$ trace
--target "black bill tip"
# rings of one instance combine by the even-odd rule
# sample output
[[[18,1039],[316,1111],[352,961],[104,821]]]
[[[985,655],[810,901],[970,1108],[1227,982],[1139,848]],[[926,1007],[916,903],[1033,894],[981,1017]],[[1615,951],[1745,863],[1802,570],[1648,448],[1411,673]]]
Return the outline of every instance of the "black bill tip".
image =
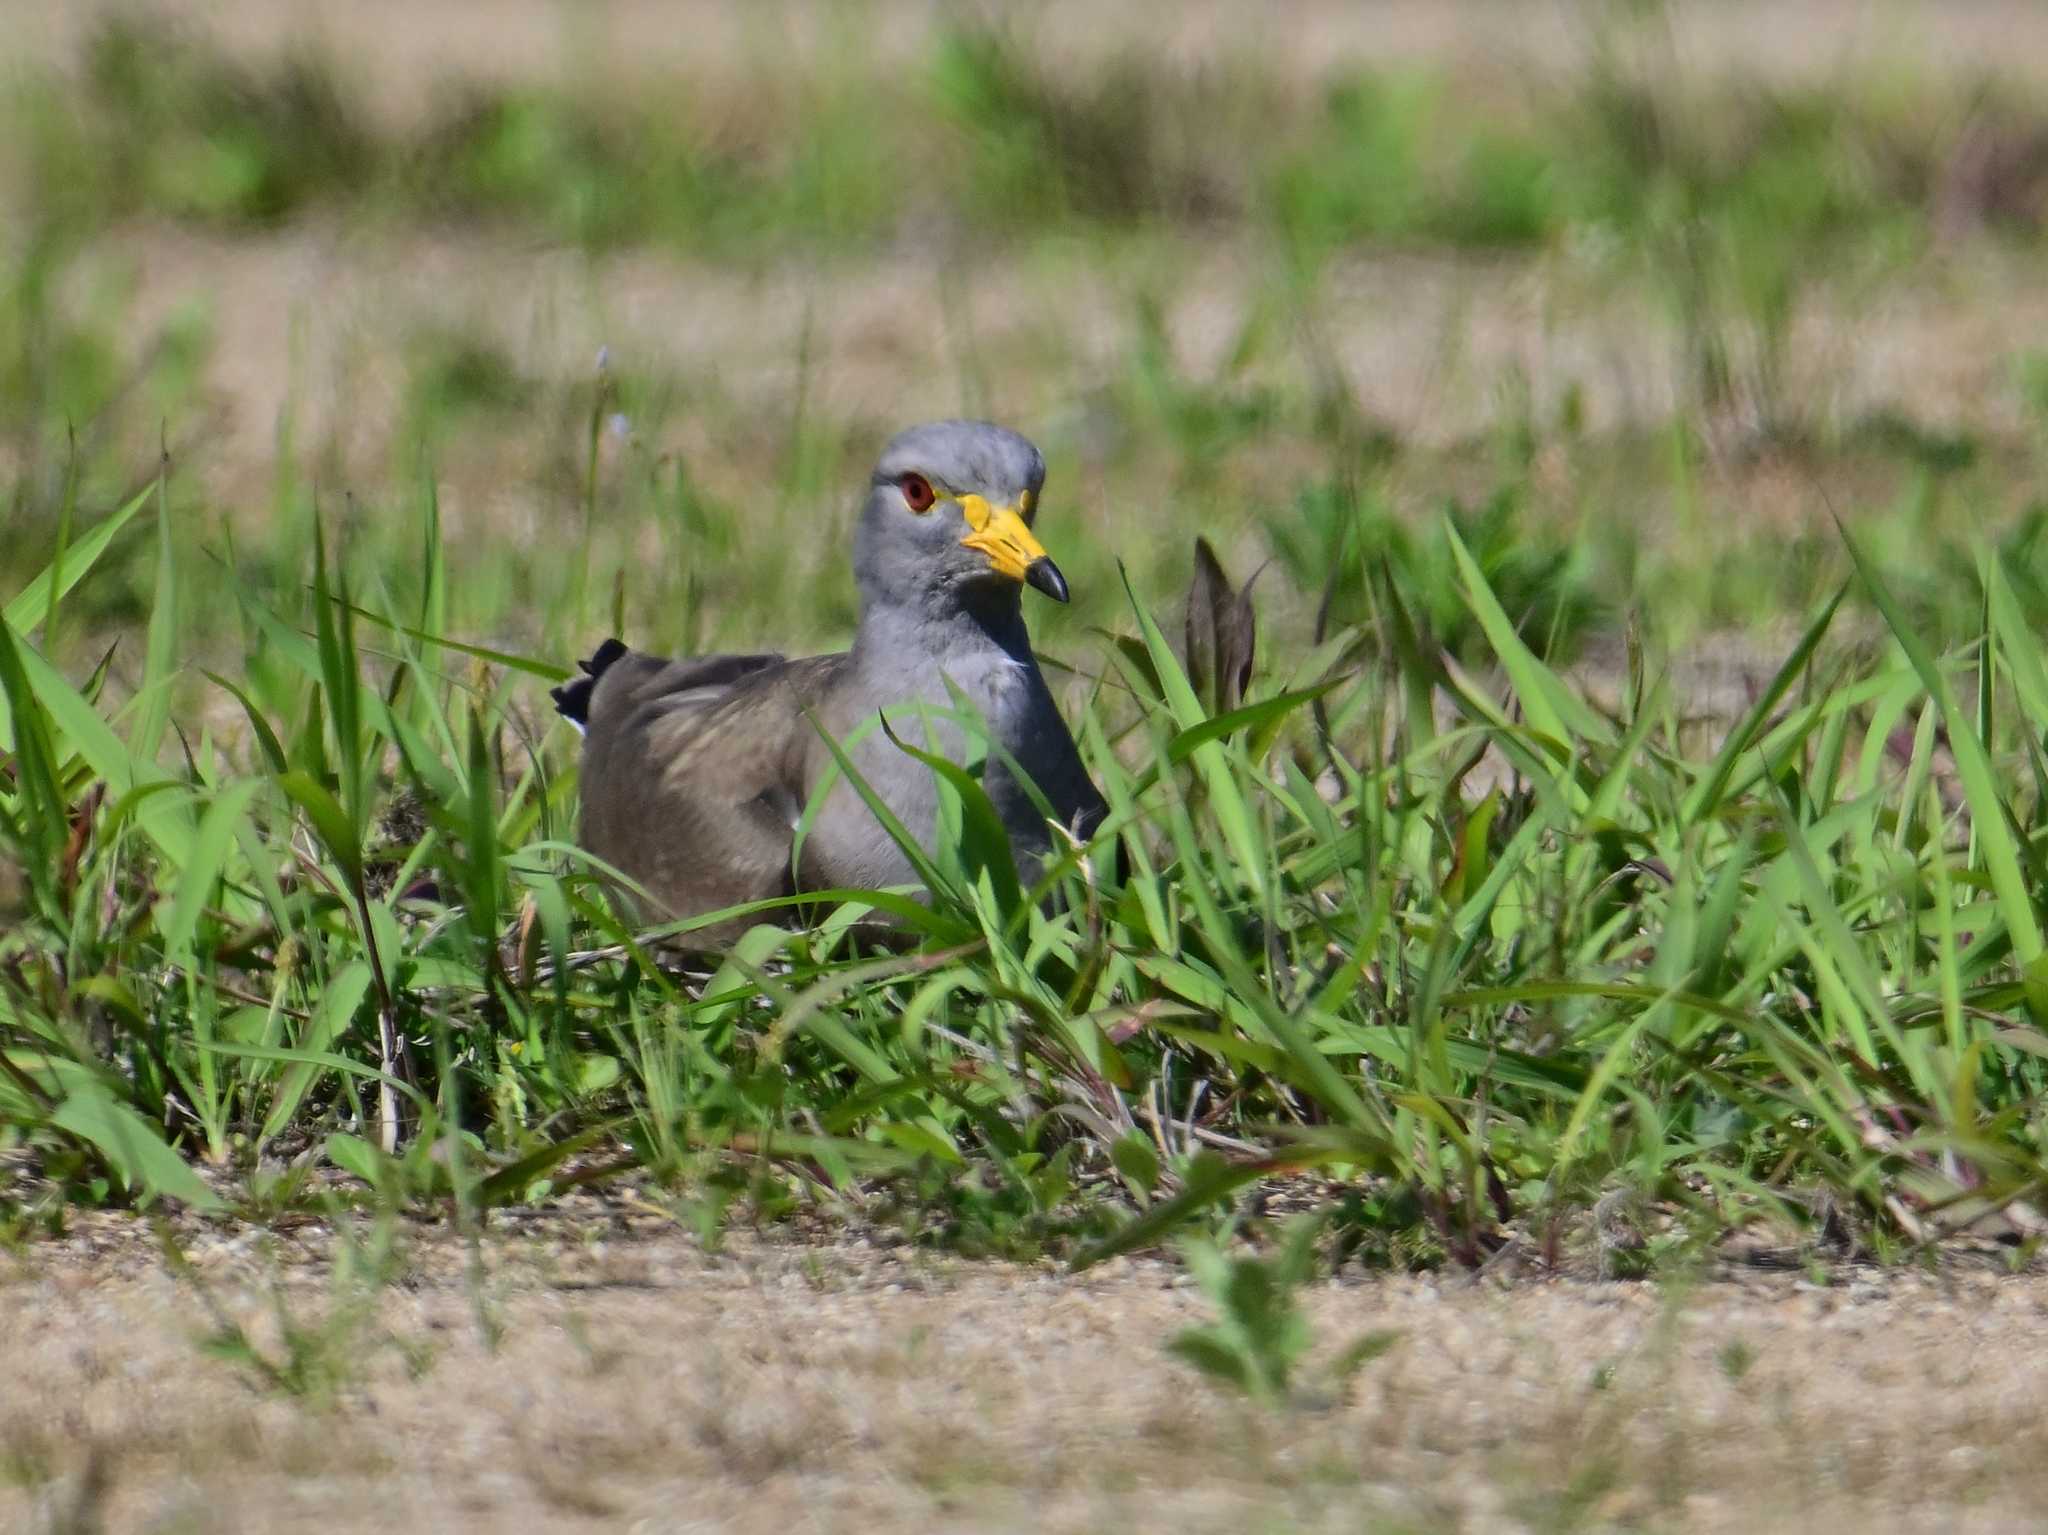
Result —
[[[1064,577],[1050,558],[1041,556],[1033,561],[1026,569],[1025,579],[1028,584],[1058,602],[1066,604],[1069,600],[1069,590]]]

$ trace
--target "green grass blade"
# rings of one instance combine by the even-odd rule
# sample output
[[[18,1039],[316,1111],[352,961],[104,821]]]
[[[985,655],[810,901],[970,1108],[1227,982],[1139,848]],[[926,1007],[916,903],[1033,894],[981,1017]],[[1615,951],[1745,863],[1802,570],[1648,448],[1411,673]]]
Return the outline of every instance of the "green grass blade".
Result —
[[[147,503],[155,488],[153,481],[93,528],[91,532],[62,551],[49,567],[35,576],[1,614],[8,625],[23,635],[44,622],[55,606],[91,570],[114,538]]]
[[[1975,721],[1957,703],[1947,677],[1909,621],[1878,570],[1845,527],[1839,532],[1875,604],[1942,714],[1980,849],[2012,941],[2014,957],[2023,970],[2030,970],[2043,955],[2043,939],[2037,911],[2022,868],[2022,859],[1985,742],[1976,733]]]
[[[1687,796],[1681,812],[1682,821],[1689,825],[1718,810],[1739,758],[1777,709],[1779,702],[1811,661],[1834,618],[1847,591],[1846,583],[1838,589],[1806,628],[1798,641],[1739,724],[1727,736],[1706,775]]]
[[[159,470],[156,488],[158,511],[158,544],[156,579],[146,639],[144,672],[137,694],[137,716],[130,733],[129,749],[141,760],[155,761],[169,720],[172,684],[178,668],[180,610],[178,573],[168,500],[167,466]]]
[[[1209,798],[1209,806],[1230,848],[1237,871],[1256,894],[1262,887],[1266,861],[1262,854],[1252,815],[1242,793],[1229,757],[1218,740],[1205,740],[1189,750]],[[1208,719],[1167,639],[1132,586],[1127,571],[1119,561],[1119,571],[1129,605],[1140,626],[1145,650],[1157,677],[1170,714],[1182,732],[1195,730]]]
[[[189,863],[182,869],[160,929],[166,960],[175,965],[191,964],[192,947],[201,913],[212,896],[249,805],[264,786],[260,779],[244,778],[226,785],[200,820]]]
[[[73,1092],[50,1116],[53,1124],[93,1146],[127,1187],[148,1197],[168,1196],[204,1213],[222,1210],[222,1202],[153,1126],[131,1107],[98,1088]]]
[[[1449,517],[1442,520],[1442,529],[1456,563],[1469,607],[1502,664],[1532,730],[1562,744],[1575,739],[1605,740],[1609,733],[1604,722],[1545,665],[1523,641]]]

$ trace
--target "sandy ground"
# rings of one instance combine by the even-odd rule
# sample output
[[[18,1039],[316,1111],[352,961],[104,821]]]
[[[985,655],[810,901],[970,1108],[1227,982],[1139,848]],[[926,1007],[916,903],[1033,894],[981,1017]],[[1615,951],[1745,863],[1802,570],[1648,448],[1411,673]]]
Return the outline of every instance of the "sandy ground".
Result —
[[[380,1289],[358,1290],[337,1275],[332,1238],[315,1226],[277,1240],[187,1234],[197,1279],[176,1279],[128,1224],[0,1256],[0,1528],[58,1531],[917,1530],[1184,1531],[2017,1531],[2048,1528],[2048,1432],[2041,1423],[2048,1282],[1984,1272],[1841,1271],[1821,1285],[1792,1272],[1733,1270],[1700,1285],[1355,1276],[1317,1286],[1307,1299],[1319,1342],[1303,1406],[1257,1411],[1213,1389],[1163,1351],[1164,1340],[1210,1311],[1176,1267],[1123,1260],[1084,1275],[967,1262],[867,1241],[736,1237],[711,1254],[660,1217],[613,1214],[599,1222],[506,1227],[486,1238],[473,1271],[459,1243],[418,1232],[403,1242]],[[270,1359],[286,1359],[278,1318],[299,1329],[311,1395],[281,1393],[199,1346],[223,1315],[239,1320]],[[1317,1373],[1347,1342],[1371,1331],[1395,1334],[1390,1350],[1334,1390]]]

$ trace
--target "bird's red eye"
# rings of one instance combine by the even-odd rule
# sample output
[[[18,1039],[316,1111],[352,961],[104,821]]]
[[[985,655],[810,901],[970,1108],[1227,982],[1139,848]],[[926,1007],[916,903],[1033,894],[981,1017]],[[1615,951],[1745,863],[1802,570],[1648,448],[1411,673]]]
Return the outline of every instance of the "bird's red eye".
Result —
[[[933,487],[925,477],[915,474],[908,474],[899,479],[899,487],[906,503],[911,511],[919,514],[929,511],[937,499]]]

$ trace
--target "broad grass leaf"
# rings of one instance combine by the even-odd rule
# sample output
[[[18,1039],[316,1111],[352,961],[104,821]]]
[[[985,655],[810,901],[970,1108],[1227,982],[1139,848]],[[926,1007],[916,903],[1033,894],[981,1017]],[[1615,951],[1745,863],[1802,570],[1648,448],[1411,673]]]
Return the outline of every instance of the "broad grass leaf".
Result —
[[[1167,756],[1176,764],[1189,760],[1199,748],[1213,741],[1220,741],[1242,730],[1249,731],[1254,739],[1271,739],[1270,732],[1296,711],[1320,698],[1348,679],[1348,674],[1325,678],[1312,686],[1276,695],[1204,720],[1175,734],[1168,743]]]
[[[328,1136],[324,1144],[325,1155],[331,1164],[374,1188],[381,1183],[385,1170],[385,1156],[380,1150],[358,1136],[342,1132],[336,1132]]]
[[[487,662],[553,684],[562,682],[576,675],[574,668],[509,651],[455,639],[425,627],[403,624],[353,603],[349,609],[352,616],[425,644]]]
[[[348,1027],[368,993],[372,978],[367,960],[354,959],[330,976],[297,1042],[297,1051],[288,1056],[256,1057],[291,1060],[290,1070],[285,1071],[264,1123],[262,1138],[268,1142],[291,1122],[324,1063],[304,1056],[323,1056]]]
[[[899,738],[884,716],[881,727],[888,739],[901,751],[930,770],[950,792],[959,821],[958,878],[962,890],[987,879],[993,894],[997,912],[1006,924],[1021,904],[1022,894],[1007,831],[981,782],[958,764]]]
[[[1445,517],[1441,526],[1456,563],[1469,607],[1504,668],[1532,730],[1558,742],[1607,739],[1610,733],[1602,719],[1527,647],[1460,536],[1452,519]]]
[[[65,741],[107,786],[111,797],[118,799],[144,785],[175,782],[159,768],[136,757],[86,700],[41,655],[23,642],[10,646],[37,700]],[[190,807],[184,796],[153,795],[137,801],[136,820],[162,857],[181,867],[189,861],[194,830]],[[11,746],[10,731],[0,730],[0,746]]]
[[[91,1144],[128,1189],[152,1197],[170,1197],[200,1211],[215,1212],[223,1208],[221,1201],[177,1151],[166,1142],[157,1127],[103,1089],[84,1086],[68,1095],[51,1116],[51,1123]]]
[[[269,770],[273,775],[280,775],[289,770],[283,747],[267,719],[246,691],[233,681],[210,670],[201,672],[207,679],[228,692],[240,703],[254,733]]]
[[[264,786],[261,779],[245,778],[230,783],[216,796],[200,821],[191,856],[173,888],[168,911],[160,927],[166,958],[173,964],[190,964],[198,920],[220,877],[250,804]]]
[[[1157,1189],[1160,1176],[1159,1157],[1152,1143],[1139,1131],[1132,1129],[1111,1144],[1110,1153],[1112,1164],[1123,1178],[1145,1198],[1150,1198]]]
[[[57,560],[36,574],[0,614],[8,626],[23,635],[36,628],[49,615],[54,600],[62,600],[93,567],[114,538],[149,501],[156,488],[154,480],[137,491],[132,498],[100,522],[83,537],[69,543]]]
[[[352,889],[360,885],[363,866],[361,845],[356,825],[330,791],[303,770],[294,770],[277,777],[277,784],[305,813],[317,837],[346,877]]]
[[[21,660],[23,653],[10,626],[0,622],[0,696],[7,704],[8,739],[0,743],[13,747],[14,834],[23,840],[31,877],[46,884],[68,836],[68,805],[58,774],[58,757],[49,719],[31,687]]]
[[[1212,1325],[1182,1330],[1167,1341],[1167,1349],[1205,1375],[1247,1393],[1254,1392],[1255,1386],[1249,1361],[1235,1349],[1221,1332]]]
[[[606,1122],[590,1126],[577,1133],[547,1144],[492,1172],[477,1185],[473,1195],[480,1206],[487,1208],[517,1202],[526,1198],[532,1185],[565,1161],[600,1144],[617,1129],[617,1122]],[[333,1154],[330,1138],[330,1159]]]

